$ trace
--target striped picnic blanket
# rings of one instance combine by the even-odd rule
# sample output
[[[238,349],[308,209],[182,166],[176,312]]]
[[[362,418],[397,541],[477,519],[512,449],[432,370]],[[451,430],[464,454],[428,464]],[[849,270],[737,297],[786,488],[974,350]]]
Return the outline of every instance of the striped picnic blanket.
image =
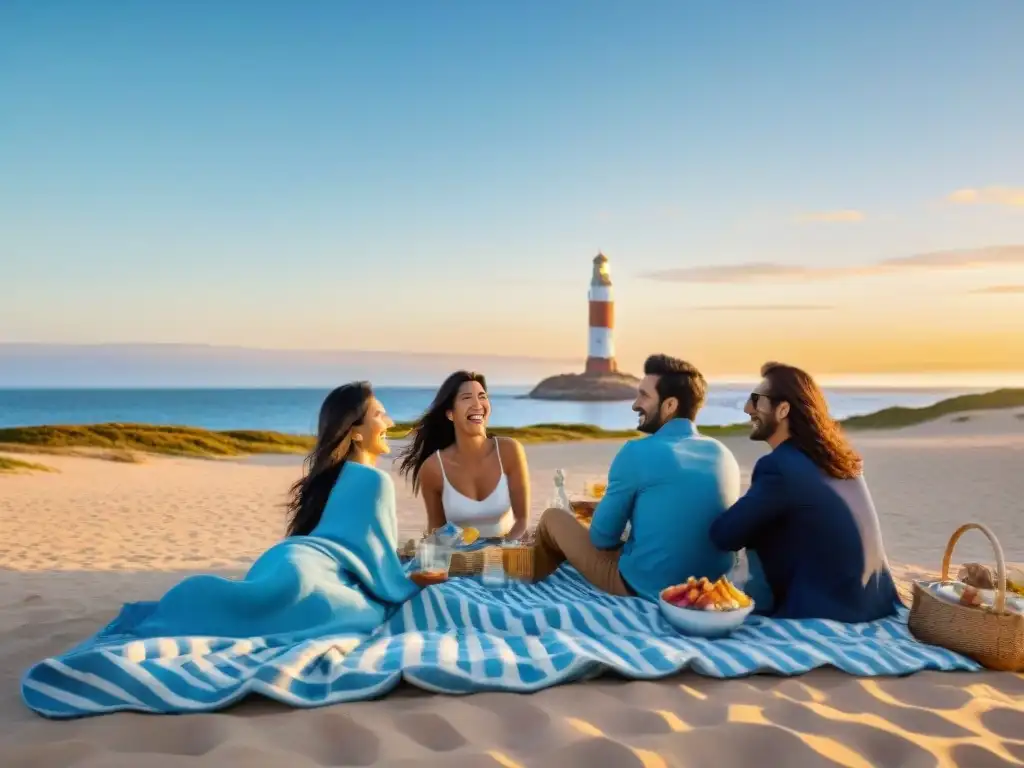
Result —
[[[854,626],[820,620],[776,620],[754,617],[727,639],[705,640],[681,636],[663,620],[656,605],[637,598],[615,598],[594,590],[567,565],[543,582],[489,589],[474,579],[463,578],[427,588],[403,605],[371,635],[341,635],[276,646],[258,637],[244,640],[206,637],[137,640],[102,632],[61,656],[44,660],[26,671],[22,681],[22,698],[30,708],[47,717],[66,718],[125,710],[171,713],[219,710],[255,692],[299,708],[380,697],[403,681],[424,689],[449,695],[498,690],[528,692],[609,672],[636,679],[661,678],[683,670],[720,679],[763,673],[794,676],[827,665],[857,676],[902,675],[922,670],[978,670],[980,665],[955,653],[919,643],[908,633],[905,608],[894,618]]]

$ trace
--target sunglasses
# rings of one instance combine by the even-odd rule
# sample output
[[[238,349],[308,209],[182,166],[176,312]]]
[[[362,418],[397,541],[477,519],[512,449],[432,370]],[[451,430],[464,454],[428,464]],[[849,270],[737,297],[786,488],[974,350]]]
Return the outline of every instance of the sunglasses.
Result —
[[[751,392],[749,396],[749,400],[753,408],[757,409],[760,401],[762,398],[770,404],[775,402],[772,396],[763,393]]]

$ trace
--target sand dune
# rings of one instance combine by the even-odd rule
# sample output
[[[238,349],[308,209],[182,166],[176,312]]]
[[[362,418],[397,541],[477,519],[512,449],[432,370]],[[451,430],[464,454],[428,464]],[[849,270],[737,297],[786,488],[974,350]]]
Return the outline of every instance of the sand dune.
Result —
[[[552,689],[531,695],[482,694],[461,698],[432,696],[404,689],[384,700],[300,712],[254,700],[222,714],[174,717],[119,715],[62,723],[45,721],[24,708],[18,697],[18,676],[31,662],[66,649],[112,619],[123,601],[154,598],[189,571],[235,573],[281,535],[283,495],[298,472],[299,460],[286,457],[227,462],[153,458],[136,465],[79,458],[48,456],[35,458],[60,473],[0,476],[0,764],[4,768],[182,766],[444,765],[448,766],[661,765],[709,766],[760,765],[811,766],[973,766],[1024,764],[1024,675],[924,673],[903,679],[859,679],[832,671],[785,679],[762,677],[724,683],[688,674],[657,682],[598,681]],[[981,413],[964,422],[948,419],[893,433],[857,434],[892,559],[908,577],[937,567],[948,535],[963,520],[980,519],[995,527],[1010,560],[1024,559],[1024,474],[1024,423],[1011,413]],[[528,450],[534,485],[533,509],[539,513],[550,497],[552,470],[562,466],[574,483],[603,473],[618,443],[532,445]],[[421,506],[400,484],[400,524],[405,535],[414,536],[422,526]],[[748,473],[761,448],[739,437],[729,442]],[[991,558],[981,538],[966,538],[955,560]]]

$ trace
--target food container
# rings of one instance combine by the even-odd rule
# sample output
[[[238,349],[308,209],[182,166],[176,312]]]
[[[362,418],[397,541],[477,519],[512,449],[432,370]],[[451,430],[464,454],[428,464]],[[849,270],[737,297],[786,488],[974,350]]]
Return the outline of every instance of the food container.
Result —
[[[712,582],[708,579],[691,577],[687,582],[668,587],[659,593],[659,607],[662,614],[669,623],[683,634],[708,638],[721,637],[729,634],[741,625],[754,608],[754,601],[724,577]]]
[[[996,591],[992,607],[955,604],[933,593],[927,584],[918,581],[913,584],[913,600],[908,623],[911,633],[922,642],[942,647],[972,658],[984,666],[994,670],[1018,672],[1024,671],[1024,615],[1008,610],[1006,606],[1006,570],[1004,554],[996,536],[987,526],[979,523],[968,523],[959,527],[950,538],[943,557],[940,582],[949,582],[950,561],[957,541],[968,530],[979,530],[989,539],[996,557]]]
[[[754,608],[753,600],[748,606],[730,610],[716,611],[679,607],[659,597],[659,606],[662,614],[669,623],[683,634],[697,637],[712,638],[726,636],[742,625]]]
[[[974,588],[962,582],[937,582],[926,586],[930,593],[952,604],[983,606],[990,609],[994,608],[997,591],[993,589],[980,589]],[[1008,587],[1005,598],[1005,608],[1014,612],[1024,614],[1024,597],[1010,592]]]

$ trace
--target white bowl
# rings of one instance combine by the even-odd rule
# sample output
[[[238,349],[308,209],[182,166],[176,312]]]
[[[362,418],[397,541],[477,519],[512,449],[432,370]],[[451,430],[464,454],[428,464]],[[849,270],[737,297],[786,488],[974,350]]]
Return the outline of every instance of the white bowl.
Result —
[[[725,611],[712,611],[679,607],[659,598],[661,613],[670,624],[685,635],[712,638],[726,636],[743,624],[747,616],[753,611],[754,605],[753,600],[749,606]]]

